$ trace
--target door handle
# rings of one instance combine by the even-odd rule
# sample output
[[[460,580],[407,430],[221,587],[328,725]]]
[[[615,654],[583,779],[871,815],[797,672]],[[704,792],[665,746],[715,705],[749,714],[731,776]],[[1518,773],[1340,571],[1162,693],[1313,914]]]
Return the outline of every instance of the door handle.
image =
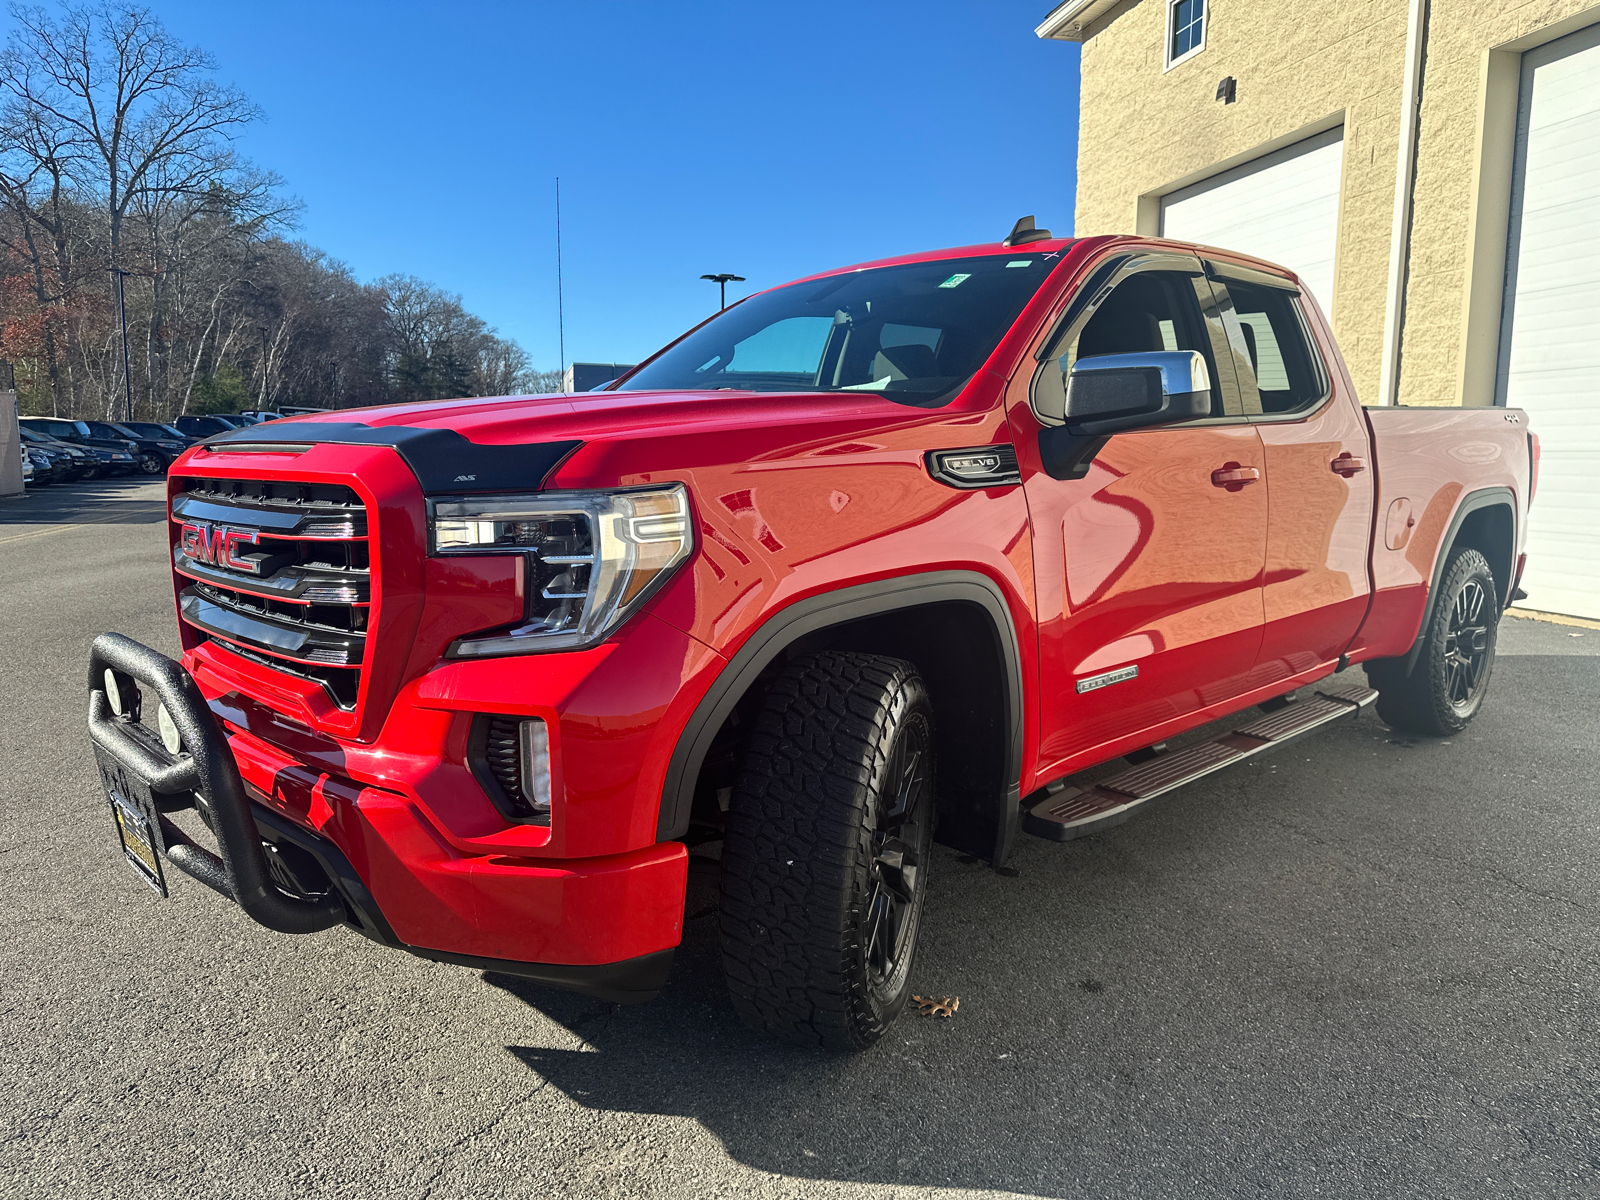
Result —
[[[1365,461],[1347,451],[1340,454],[1332,461],[1330,465],[1333,472],[1347,478],[1366,469]]]
[[[1257,468],[1244,466],[1236,462],[1229,462],[1212,472],[1211,479],[1214,486],[1223,487],[1231,491],[1237,491],[1247,484],[1260,480],[1260,472]]]

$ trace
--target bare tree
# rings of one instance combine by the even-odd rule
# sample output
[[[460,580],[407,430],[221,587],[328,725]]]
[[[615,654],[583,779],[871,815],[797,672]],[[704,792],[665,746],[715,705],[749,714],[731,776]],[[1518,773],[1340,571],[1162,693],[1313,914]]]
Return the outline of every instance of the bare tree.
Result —
[[[194,409],[221,411],[288,401],[330,406],[554,389],[553,373],[531,371],[527,354],[465,309],[459,297],[403,274],[367,285],[315,248],[285,239],[299,208],[281,195],[281,180],[238,157],[231,139],[259,114],[242,94],[217,82],[211,56],[172,37],[147,9],[102,3],[54,8],[11,5],[15,26],[0,57],[0,354],[16,363],[19,391],[28,410],[77,416],[111,412],[123,402],[124,370],[136,410],[160,420]],[[113,271],[124,272],[129,342],[127,359],[110,285]]]
[[[240,92],[213,79],[215,64],[209,53],[174,40],[148,10],[111,6],[67,7],[58,22],[43,8],[13,4],[10,11],[18,26],[0,60],[0,94],[20,113],[34,113],[65,137],[67,175],[82,192],[101,197],[108,213],[108,265],[121,267],[122,226],[131,205],[152,193],[203,195],[233,165],[228,139],[260,114]]]

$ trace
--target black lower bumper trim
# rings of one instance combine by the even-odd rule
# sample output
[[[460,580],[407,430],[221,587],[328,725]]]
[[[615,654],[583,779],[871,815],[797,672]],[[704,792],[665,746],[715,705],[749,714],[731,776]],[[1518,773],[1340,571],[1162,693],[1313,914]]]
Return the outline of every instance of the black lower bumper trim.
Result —
[[[654,999],[665,984],[676,952],[671,948],[619,962],[595,965],[562,965],[476,957],[407,946],[409,952],[430,960],[519,978],[613,1003],[639,1003]]]

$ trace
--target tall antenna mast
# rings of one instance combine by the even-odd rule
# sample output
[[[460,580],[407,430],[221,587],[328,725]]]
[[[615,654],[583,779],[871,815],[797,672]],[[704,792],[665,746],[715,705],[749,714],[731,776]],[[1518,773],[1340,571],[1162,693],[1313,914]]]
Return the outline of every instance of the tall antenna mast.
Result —
[[[564,332],[564,305],[562,275],[562,260],[559,177],[555,177],[556,248],[557,252],[558,282],[558,338],[561,376],[564,384],[565,379]]]

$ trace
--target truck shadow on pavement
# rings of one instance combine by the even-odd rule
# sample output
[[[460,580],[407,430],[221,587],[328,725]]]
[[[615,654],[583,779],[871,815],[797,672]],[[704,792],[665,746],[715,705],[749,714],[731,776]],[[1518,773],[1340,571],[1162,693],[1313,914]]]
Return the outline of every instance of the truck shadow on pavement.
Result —
[[[161,477],[130,476],[54,485],[46,488],[28,490],[23,498],[0,506],[0,526],[104,524],[159,524],[166,520],[164,481]]]
[[[1497,702],[1459,739],[1401,739],[1370,714],[1177,793],[1128,824],[1064,846],[1024,838],[1010,878],[939,847],[912,991],[962,998],[953,1020],[904,1017],[873,1050],[852,1057],[796,1050],[747,1031],[734,1016],[722,982],[713,893],[691,894],[684,940],[666,991],[644,1006],[608,1005],[499,975],[484,977],[568,1030],[506,1049],[533,1072],[588,1111],[691,1119],[716,1136],[739,1164],[790,1178],[863,1185],[1012,1190],[1034,1196],[1300,1194],[1315,1176],[1326,1194],[1499,1194],[1592,1172],[1592,1065],[1550,1068],[1566,1050],[1527,1050],[1503,1029],[1539,1030],[1553,1048],[1589,1045],[1593,1003],[1574,1004],[1570,972],[1596,949],[1587,900],[1597,883],[1595,858],[1568,850],[1592,834],[1597,727],[1570,714],[1600,711],[1600,657],[1569,657],[1581,631],[1519,623],[1496,670]],[[1520,781],[1540,779],[1536,818]]]
[[[1043,1162],[1033,1162],[1017,1134],[1029,1123],[1029,1101],[1015,1085],[1017,1070],[987,1052],[971,1059],[970,1038],[950,1039],[955,1022],[921,1021],[908,1013],[875,1049],[855,1056],[802,1050],[771,1041],[739,1024],[724,990],[714,912],[689,920],[668,987],[651,1004],[623,1006],[563,994],[497,973],[484,978],[559,1022],[587,1043],[587,1050],[507,1045],[513,1056],[587,1110],[691,1118],[722,1140],[731,1157],[752,1168],[804,1179],[942,1187],[1012,1187],[1028,1194],[1065,1195],[1039,1188]]]
[[[587,1042],[585,1050],[508,1045],[511,1054],[575,1102],[593,1111],[690,1118],[720,1138],[733,1159],[755,1169],[806,1179],[881,1185],[1007,1189],[1040,1196],[1076,1195],[1061,1162],[1071,1151],[1052,1141],[1021,1136],[1046,1110],[1051,1126],[1063,1119],[1050,1095],[1041,1093],[1055,1070],[1007,1053],[1005,1041],[1029,1024],[1027,1012],[1004,1011],[1000,995],[966,995],[985,1016],[941,1022],[905,1015],[880,1044],[864,1054],[842,1055],[787,1047],[748,1030],[737,1020],[723,986],[714,892],[691,893],[688,922],[668,986],[655,1001],[637,1006],[614,1005],[556,991],[513,977],[488,973],[484,980],[514,995]],[[1037,895],[942,847],[937,865],[948,910],[979,906],[996,928],[1038,920]],[[913,978],[947,974],[952,940],[926,946]],[[1054,885],[1039,877],[1034,887],[1047,890]]]

